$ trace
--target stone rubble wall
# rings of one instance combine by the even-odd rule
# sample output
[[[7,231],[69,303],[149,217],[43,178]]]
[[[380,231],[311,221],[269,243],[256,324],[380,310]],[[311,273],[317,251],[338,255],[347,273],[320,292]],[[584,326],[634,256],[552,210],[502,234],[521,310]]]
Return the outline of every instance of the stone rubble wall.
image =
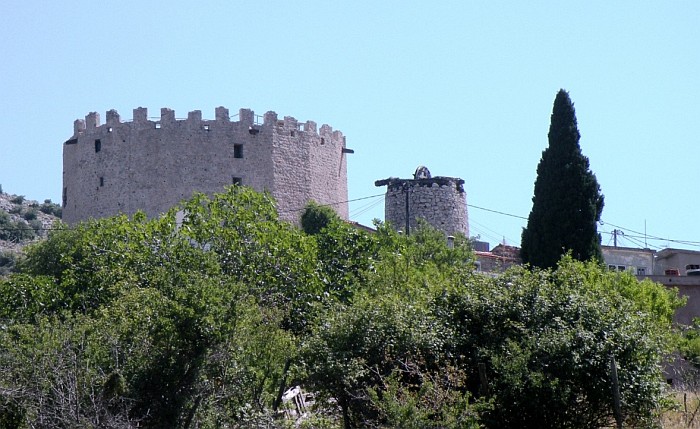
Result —
[[[460,233],[469,236],[466,193],[463,189],[461,179],[440,177],[429,179],[404,180],[396,179],[389,183],[385,199],[385,220],[398,230],[405,230],[406,220],[406,195],[408,191],[408,208],[410,225],[411,229],[418,227],[418,219],[424,219],[427,223],[449,235]]]
[[[299,123],[291,116],[279,121],[275,112],[267,112],[261,125],[251,109],[239,109],[237,121],[231,121],[227,108],[217,107],[214,120],[203,120],[200,111],[189,112],[187,119],[176,119],[174,110],[162,108],[160,118],[149,118],[145,108],[134,109],[132,122],[122,122],[116,110],[107,111],[107,122],[101,125],[99,114],[92,112],[83,120],[74,121],[74,135],[64,143],[63,160],[63,220],[70,224],[84,220],[143,210],[150,217],[157,216],[197,192],[212,194],[237,181],[258,191],[268,190],[277,201],[280,218],[297,223],[305,204],[312,199],[321,204],[330,204],[344,219],[348,219],[346,160],[342,151],[346,142],[341,133],[324,125],[318,133],[314,122]]]

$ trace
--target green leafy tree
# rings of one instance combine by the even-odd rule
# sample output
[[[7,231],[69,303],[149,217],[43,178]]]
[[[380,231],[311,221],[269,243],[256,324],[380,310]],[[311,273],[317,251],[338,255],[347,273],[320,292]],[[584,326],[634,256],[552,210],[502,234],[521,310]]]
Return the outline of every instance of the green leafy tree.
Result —
[[[40,426],[52,413],[67,419],[62,427],[112,427],[102,417],[113,416],[111,421],[136,422],[142,427],[219,427],[233,424],[255,427],[271,418],[270,410],[284,376],[286,362],[296,355],[296,340],[292,330],[302,332],[321,296],[314,240],[279,220],[269,197],[239,187],[212,199],[197,195],[186,207],[187,220],[178,228],[174,211],[158,219],[148,220],[141,214],[103,219],[52,232],[48,239],[29,248],[20,272],[0,281],[0,324],[4,353],[0,353],[0,403],[8,402],[0,417],[9,419],[26,412],[27,421]],[[60,410],[40,405],[61,404]],[[75,399],[70,404],[63,401],[64,396]]]
[[[302,356],[308,376],[308,384],[336,401],[341,408],[345,427],[392,426],[406,427],[409,421],[416,428],[432,420],[431,427],[450,427],[452,421],[466,423],[452,427],[468,427],[476,420],[467,397],[457,386],[463,383],[461,371],[441,367],[449,362],[445,355],[445,340],[452,337],[451,329],[432,308],[433,295],[440,295],[450,281],[459,282],[470,272],[473,276],[472,254],[466,239],[458,241],[454,248],[448,248],[444,234],[424,224],[410,236],[401,235],[384,225],[379,225],[374,245],[368,247],[363,257],[372,264],[354,279],[353,294],[340,299],[326,309],[310,336],[303,341]],[[344,249],[343,240],[331,224],[315,237],[335,237],[339,248]],[[449,393],[445,378],[455,382]],[[352,259],[362,259],[358,254]]]
[[[606,426],[613,418],[613,402],[610,373],[610,357],[617,361],[624,416],[631,428],[653,424],[663,394],[662,387],[661,362],[670,350],[672,326],[667,310],[676,308],[681,302],[674,293],[657,284],[644,284],[645,291],[629,298],[629,286],[640,283],[629,274],[608,272],[592,262],[582,263],[566,257],[555,271],[515,269],[498,278],[485,280],[480,287],[466,286],[449,291],[436,301],[437,309],[454,329],[455,335],[450,354],[461,357],[462,366],[468,373],[468,388],[473,394],[493,402],[493,407],[482,414],[482,424],[495,428],[594,428]],[[477,370],[480,364],[484,368],[486,385]]]
[[[351,307],[335,305],[325,314],[323,322],[305,344],[303,355],[309,374],[308,381],[310,385],[336,400],[341,409],[345,428],[362,427],[379,418],[379,410],[372,405],[368,389],[383,389],[383,380],[410,363],[434,363],[446,336],[437,322],[422,306],[406,305],[401,294],[385,294],[378,296],[356,296]],[[414,382],[420,381],[414,374],[406,374],[401,379],[403,386],[412,378]]]
[[[534,188],[533,204],[526,227],[522,232],[521,255],[524,263],[541,268],[554,268],[562,255],[569,251],[575,259],[582,260],[596,259],[601,261],[600,236],[597,232],[597,223],[600,219],[604,203],[596,177],[589,169],[589,159],[582,154],[579,144],[580,135],[578,129],[574,106],[566,91],[560,90],[555,98],[548,137],[550,145],[543,152],[537,170],[537,177]]]
[[[318,233],[327,226],[334,220],[339,220],[339,216],[337,214],[331,207],[318,204],[317,202],[311,201],[306,206],[300,220],[302,228],[307,234],[313,235]]]
[[[680,302],[674,294],[661,286],[565,257],[555,270],[512,269],[496,279],[473,272],[473,256],[466,238],[458,236],[449,248],[443,234],[419,227],[409,238],[381,225],[371,237],[335,219],[313,236],[279,220],[270,196],[235,186],[218,196],[196,195],[181,207],[185,215],[181,223],[174,210],[158,219],[119,216],[52,231],[47,240],[30,245],[16,272],[0,280],[0,426],[114,428],[132,427],[157,428],[275,427],[273,408],[279,403],[281,390],[292,383],[316,392],[317,404],[328,398],[334,414],[316,418],[309,425],[342,423],[347,427],[599,427],[611,422],[612,404],[608,370],[611,355],[617,360],[626,423],[643,425],[652,421],[661,399],[660,362],[668,348],[673,312]]]
[[[357,229],[338,218],[334,218],[326,226],[312,237],[316,240],[318,251],[318,261],[326,298],[332,301],[339,300],[348,301],[355,291],[365,285],[373,270],[378,257],[379,247],[377,237]]]
[[[201,194],[196,195],[182,207],[186,214],[179,235],[190,239],[215,258],[216,263],[227,277],[247,285],[252,293],[259,297],[262,304],[281,309],[286,313],[285,326],[297,333],[304,331],[313,317],[315,304],[320,303],[323,287],[318,270],[316,245],[315,240],[290,224],[279,220],[273,198],[267,193],[258,193],[248,187],[230,186],[226,193],[218,194],[211,198]]]

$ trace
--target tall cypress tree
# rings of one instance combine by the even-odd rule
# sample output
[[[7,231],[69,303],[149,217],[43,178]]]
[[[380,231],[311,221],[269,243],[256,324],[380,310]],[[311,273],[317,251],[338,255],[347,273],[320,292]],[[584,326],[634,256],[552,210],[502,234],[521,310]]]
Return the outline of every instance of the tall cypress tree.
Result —
[[[524,262],[536,267],[547,268],[554,267],[564,253],[570,251],[575,259],[582,260],[596,259],[601,260],[600,236],[597,231],[597,223],[600,219],[604,203],[604,199],[595,175],[589,170],[589,159],[582,154],[579,144],[580,134],[578,130],[574,106],[565,90],[561,89],[555,97],[548,136],[549,146],[543,152],[537,168],[537,177],[534,187],[533,206],[528,219],[527,227],[523,230],[521,244],[521,256]]]

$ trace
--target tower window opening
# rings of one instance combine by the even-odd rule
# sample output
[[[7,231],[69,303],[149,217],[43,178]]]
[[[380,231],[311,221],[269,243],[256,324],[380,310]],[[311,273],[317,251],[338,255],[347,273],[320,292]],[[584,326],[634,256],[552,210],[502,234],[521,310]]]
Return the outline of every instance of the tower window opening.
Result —
[[[104,177],[100,177],[99,180],[99,186],[102,187],[104,186]]]
[[[234,144],[234,158],[243,158],[243,144]]]
[[[97,153],[101,151],[101,141],[100,139],[96,139],[94,144],[95,152]]]
[[[233,178],[232,176],[232,184],[237,185],[241,185],[242,183],[242,179],[243,178],[234,176]]]

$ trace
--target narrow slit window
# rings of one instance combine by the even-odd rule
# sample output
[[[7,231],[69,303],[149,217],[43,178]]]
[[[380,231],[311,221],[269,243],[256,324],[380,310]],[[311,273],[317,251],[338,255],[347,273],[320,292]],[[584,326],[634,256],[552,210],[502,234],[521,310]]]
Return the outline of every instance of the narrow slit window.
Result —
[[[101,141],[100,139],[96,139],[94,144],[95,152],[97,153],[101,151]]]
[[[99,180],[99,186],[102,187],[104,186],[104,177],[100,177]]]
[[[322,137],[320,141],[320,144],[323,145],[325,144],[325,139]]]
[[[290,136],[294,137],[295,136],[295,132],[293,129],[290,133]]]
[[[234,144],[234,158],[243,158],[243,144]]]

